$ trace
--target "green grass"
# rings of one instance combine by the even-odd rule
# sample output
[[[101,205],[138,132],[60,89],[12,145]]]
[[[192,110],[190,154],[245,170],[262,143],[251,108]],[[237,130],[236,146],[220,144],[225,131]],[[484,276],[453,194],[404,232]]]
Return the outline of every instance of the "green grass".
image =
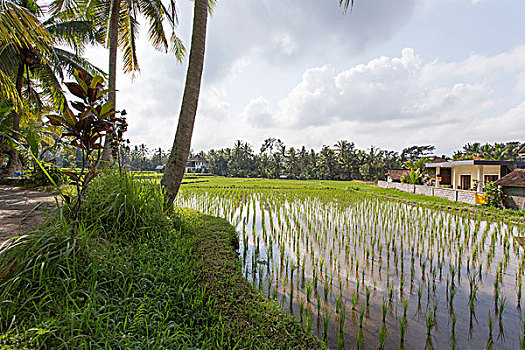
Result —
[[[239,260],[235,252],[236,232],[226,221],[193,212],[177,210],[165,215],[158,209],[164,198],[153,181],[139,181],[108,174],[101,177],[91,186],[75,234],[71,234],[72,225],[59,211],[56,220],[41,230],[9,241],[0,248],[0,335],[0,349],[94,349],[101,348],[124,349],[290,349],[308,349],[325,347],[314,336],[303,331],[299,323],[254,289],[243,279]]]
[[[215,176],[208,177],[204,180],[198,179],[183,179],[183,185],[186,187],[208,187],[217,188],[226,187],[280,189],[335,189],[351,191],[359,191],[366,194],[385,197],[392,199],[408,202],[419,203],[426,206],[446,208],[450,208],[467,213],[473,211],[478,211],[483,213],[489,217],[504,217],[516,222],[521,222],[525,221],[525,210],[507,210],[494,208],[486,206],[475,206],[468,204],[455,202],[442,198],[404,192],[394,189],[380,188],[374,183],[359,181],[304,180],[272,179],[246,178],[235,178]]]

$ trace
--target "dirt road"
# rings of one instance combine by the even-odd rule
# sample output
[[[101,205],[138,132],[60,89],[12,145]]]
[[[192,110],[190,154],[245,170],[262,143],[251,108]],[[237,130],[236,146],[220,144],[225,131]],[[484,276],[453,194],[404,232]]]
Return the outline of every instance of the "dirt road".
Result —
[[[53,193],[26,189],[21,187],[13,187],[4,185],[0,185],[0,242],[10,237],[16,236],[30,231],[36,228],[48,218],[55,214],[55,197]]]

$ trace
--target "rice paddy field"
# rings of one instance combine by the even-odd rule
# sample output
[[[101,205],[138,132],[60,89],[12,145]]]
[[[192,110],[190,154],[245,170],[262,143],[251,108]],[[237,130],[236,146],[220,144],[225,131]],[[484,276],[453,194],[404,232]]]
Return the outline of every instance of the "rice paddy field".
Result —
[[[269,297],[276,300],[302,323],[304,328],[313,332],[333,349],[419,349],[423,348],[480,349],[523,349],[525,345],[525,321],[521,307],[522,281],[525,263],[523,248],[515,237],[525,236],[524,225],[497,215],[487,216],[482,212],[447,209],[389,198],[343,183],[331,187],[318,182],[314,185],[296,181],[284,186],[247,180],[225,179],[218,183],[188,183],[182,186],[176,205],[190,207],[206,213],[226,218],[236,227],[240,240],[239,256],[246,279]]]

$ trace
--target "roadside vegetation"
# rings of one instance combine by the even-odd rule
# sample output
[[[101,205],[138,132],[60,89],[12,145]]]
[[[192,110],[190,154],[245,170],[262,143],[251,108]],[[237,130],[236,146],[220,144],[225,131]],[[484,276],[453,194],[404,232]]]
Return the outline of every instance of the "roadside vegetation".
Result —
[[[87,191],[74,236],[73,227],[63,207],[59,208],[57,218],[38,231],[4,242],[0,252],[0,326],[0,348],[5,349],[118,348],[254,348],[323,348],[322,344],[313,336],[304,332],[297,321],[283,312],[277,305],[252,288],[242,277],[240,263],[235,252],[236,232],[226,221],[190,211],[174,209],[165,214],[163,210],[164,199],[158,184],[114,172],[104,174],[95,180]]]

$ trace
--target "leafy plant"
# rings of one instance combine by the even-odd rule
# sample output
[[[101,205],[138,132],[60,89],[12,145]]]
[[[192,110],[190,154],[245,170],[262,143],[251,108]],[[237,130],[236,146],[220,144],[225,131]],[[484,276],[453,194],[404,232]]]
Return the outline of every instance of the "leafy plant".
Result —
[[[55,165],[51,163],[41,163],[41,165],[36,165],[33,169],[30,174],[30,180],[34,185],[41,186],[49,186],[55,184],[59,186],[64,183],[66,179],[65,175],[60,168]],[[45,173],[44,171],[42,168],[45,168]]]
[[[487,201],[488,205],[493,207],[500,208],[501,208],[503,200],[503,193],[501,189],[501,186],[497,185],[493,182],[488,182],[490,183],[486,183],[484,187],[484,191],[487,195]]]
[[[114,110],[114,103],[106,100],[106,94],[110,91],[103,88],[104,79],[100,76],[90,77],[79,71],[74,71],[75,82],[70,82],[65,84],[69,91],[82,101],[71,102],[71,106],[76,110],[76,115],[67,105],[62,113],[48,115],[49,123],[56,126],[60,126],[64,131],[61,137],[67,139],[71,145],[81,150],[82,154],[82,166],[79,172],[65,171],[77,191],[76,196],[70,203],[70,208],[72,216],[75,221],[82,204],[85,193],[91,181],[95,178],[102,153],[104,139],[110,135],[117,142],[122,141],[122,136],[128,126],[124,117],[117,117],[118,112]],[[126,115],[123,110],[121,116]]]

